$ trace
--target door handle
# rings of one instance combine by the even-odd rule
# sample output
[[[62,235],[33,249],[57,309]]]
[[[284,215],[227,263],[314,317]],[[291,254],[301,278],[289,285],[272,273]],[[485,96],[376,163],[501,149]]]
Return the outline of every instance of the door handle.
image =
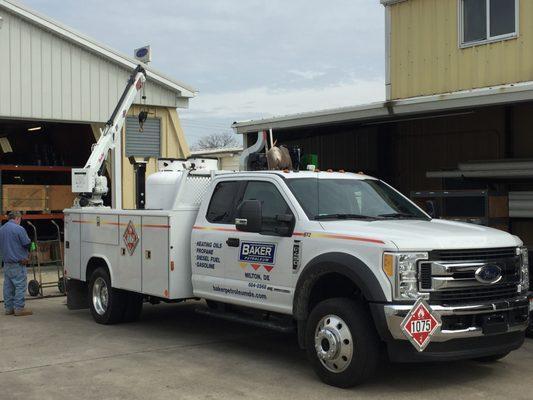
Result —
[[[227,245],[231,247],[239,247],[240,243],[240,242],[239,238],[228,238],[226,242]]]

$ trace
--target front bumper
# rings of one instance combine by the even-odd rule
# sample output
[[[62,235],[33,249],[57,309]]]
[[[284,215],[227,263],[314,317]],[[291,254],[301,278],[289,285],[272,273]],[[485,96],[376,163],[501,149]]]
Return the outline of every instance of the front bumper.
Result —
[[[432,337],[429,345],[424,352],[419,353],[408,341],[401,329],[401,324],[413,305],[397,304],[375,304],[371,306],[372,312],[381,337],[388,345],[389,355],[392,360],[401,361],[451,360],[473,358],[503,353],[516,349],[522,344],[525,331],[528,325],[529,303],[527,296],[522,296],[510,300],[452,306],[431,305],[433,313],[439,315],[442,321],[443,325]]]

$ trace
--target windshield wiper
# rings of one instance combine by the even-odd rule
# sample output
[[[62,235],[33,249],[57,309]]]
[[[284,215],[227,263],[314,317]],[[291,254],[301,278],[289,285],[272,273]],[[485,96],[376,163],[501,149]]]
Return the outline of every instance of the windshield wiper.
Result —
[[[336,219],[340,219],[344,220],[351,219],[372,220],[377,220],[381,218],[376,217],[357,214],[346,214],[338,213],[336,214],[327,214],[319,215],[315,216],[314,220]]]
[[[404,213],[392,213],[388,214],[382,214],[378,216],[384,218],[399,219],[419,219],[428,220],[425,217],[412,214]]]

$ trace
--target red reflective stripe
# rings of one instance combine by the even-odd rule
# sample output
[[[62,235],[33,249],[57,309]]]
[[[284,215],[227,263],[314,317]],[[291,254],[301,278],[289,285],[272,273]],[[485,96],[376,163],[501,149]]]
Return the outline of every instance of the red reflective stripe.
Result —
[[[359,241],[371,243],[382,244],[386,244],[382,240],[367,238],[348,235],[331,234],[327,233],[313,232],[294,232],[293,235],[296,236],[315,238],[322,238],[335,239],[346,240]]]

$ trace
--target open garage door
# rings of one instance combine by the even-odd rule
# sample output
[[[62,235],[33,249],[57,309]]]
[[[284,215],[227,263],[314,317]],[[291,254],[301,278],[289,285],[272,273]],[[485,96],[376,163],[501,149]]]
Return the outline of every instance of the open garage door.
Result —
[[[42,227],[39,231],[46,235],[49,227],[54,231],[49,222],[50,218],[61,222],[63,209],[72,205],[73,197],[71,190],[71,168],[83,166],[89,156],[91,147],[95,140],[91,126],[87,124],[75,124],[33,121],[0,120],[0,208],[3,220],[8,211],[22,211],[25,219],[33,221]]]

